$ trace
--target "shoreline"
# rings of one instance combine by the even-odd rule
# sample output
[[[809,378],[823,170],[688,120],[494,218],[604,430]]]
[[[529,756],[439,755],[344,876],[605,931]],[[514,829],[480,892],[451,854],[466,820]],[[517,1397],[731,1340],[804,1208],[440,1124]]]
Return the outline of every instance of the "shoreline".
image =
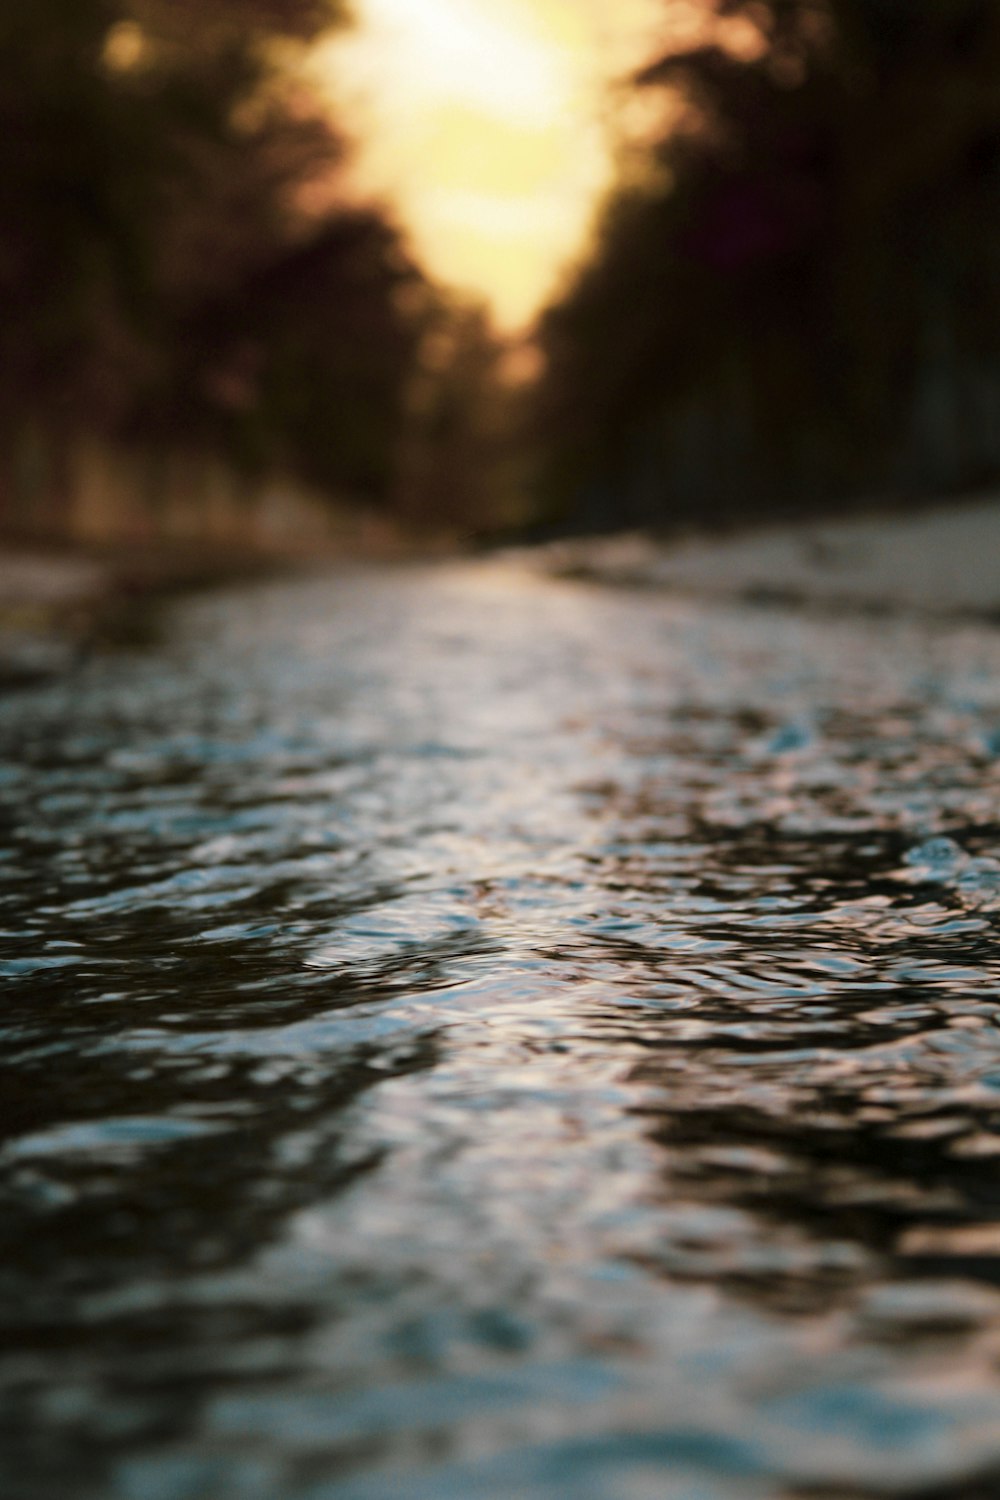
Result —
[[[1000,496],[988,495],[915,509],[860,513],[841,518],[758,524],[721,535],[708,532],[668,540],[640,531],[554,541],[539,549],[538,564],[550,575],[618,586],[650,588],[723,600],[869,612],[904,612],[1000,619]]]
[[[873,511],[844,517],[757,524],[723,534],[707,532],[670,539],[639,531],[579,537],[499,551],[548,576],[618,587],[650,589],[712,600],[865,613],[916,612],[932,616],[1000,622],[1000,496],[988,495],[906,511]],[[64,673],[95,645],[128,637],[139,612],[148,604],[188,590],[311,572],[320,567],[442,556],[441,547],[388,533],[359,546],[332,546],[311,551],[238,549],[188,544],[95,546],[33,538],[0,537],[0,691],[7,691]]]
[[[259,559],[232,559],[186,549],[157,550],[82,546],[78,544],[4,538],[0,542],[0,691],[10,691],[59,675],[81,659],[98,639],[110,639],[126,627],[126,617],[135,608],[184,589],[275,570],[279,562]]]
[[[186,545],[152,546],[87,546],[72,542],[1,538],[0,543],[0,692],[12,691],[61,674],[79,662],[95,645],[127,639],[135,633],[138,613],[157,602],[190,590],[269,578],[307,570],[323,559],[312,556]]]
[[[361,524],[352,533],[312,547],[266,549],[193,543],[85,543],[69,539],[0,535],[0,693],[64,674],[96,646],[133,639],[141,632],[141,614],[159,602],[188,591],[295,576],[356,565],[395,563],[449,555],[451,549],[440,539],[412,537],[391,523]]]

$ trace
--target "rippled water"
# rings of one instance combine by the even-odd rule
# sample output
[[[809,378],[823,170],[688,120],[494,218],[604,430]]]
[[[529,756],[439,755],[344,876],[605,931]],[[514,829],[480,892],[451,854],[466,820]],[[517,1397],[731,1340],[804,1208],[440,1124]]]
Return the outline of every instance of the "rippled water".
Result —
[[[1000,1490],[1000,633],[986,627],[701,605],[541,581],[500,566],[467,564],[254,587],[172,605],[153,644],[93,658],[72,677],[0,700],[3,1262],[2,1485],[7,1500],[741,1500],[902,1496],[991,1500]]]

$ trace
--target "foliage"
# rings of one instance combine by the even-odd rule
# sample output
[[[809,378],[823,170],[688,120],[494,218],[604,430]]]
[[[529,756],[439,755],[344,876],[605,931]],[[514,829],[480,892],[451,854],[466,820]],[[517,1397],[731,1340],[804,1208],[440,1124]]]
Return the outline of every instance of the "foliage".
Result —
[[[520,434],[517,429],[520,395],[508,372],[509,347],[493,328],[484,307],[455,298],[437,298],[429,306],[417,373],[409,393],[406,431],[401,455],[398,505],[403,517],[453,539],[478,539],[507,531],[519,521],[523,489]]]
[[[336,0],[30,0],[17,0],[0,15],[0,136],[5,142],[0,188],[0,295],[8,312],[0,326],[0,432],[40,419],[135,440],[203,445],[251,468],[283,467],[345,493],[386,500],[394,481],[392,462],[420,328],[422,277],[407,256],[399,233],[379,210],[346,205],[342,189],[343,135],[286,64],[322,30],[345,19]]]
[[[550,502],[596,523],[725,517],[879,491],[967,484],[1000,472],[1000,215],[1000,10],[989,0],[715,0],[716,35],[700,45],[656,58],[631,84],[638,94],[667,94],[681,105],[645,149],[645,172],[631,172],[604,210],[592,256],[542,325],[548,372],[542,391],[541,439],[546,456],[544,482]],[[733,20],[742,23],[739,48],[726,44]]]

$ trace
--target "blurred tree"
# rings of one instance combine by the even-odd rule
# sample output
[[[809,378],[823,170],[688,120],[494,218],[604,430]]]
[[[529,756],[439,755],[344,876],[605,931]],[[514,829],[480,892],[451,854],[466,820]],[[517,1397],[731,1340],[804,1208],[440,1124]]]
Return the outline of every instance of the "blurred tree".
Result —
[[[376,212],[357,208],[322,220],[264,263],[248,266],[240,278],[227,277],[215,293],[192,303],[181,326],[180,353],[139,419],[145,431],[200,431],[207,441],[222,445],[242,467],[297,473],[322,489],[387,505],[394,499],[405,416],[404,407],[423,325],[416,306],[423,280],[403,252],[396,231]]]
[[[17,0],[0,14],[0,298],[0,441],[40,421],[68,435],[83,428],[131,441],[198,444],[248,468],[289,470],[345,494],[386,500],[396,480],[393,464],[414,352],[421,337],[419,275],[389,218],[377,210],[347,206],[343,189],[344,137],[325,109],[307,93],[293,62],[320,31],[345,20],[340,0]]]
[[[653,132],[604,212],[591,258],[542,324],[547,373],[541,392],[545,490],[552,503],[595,524],[709,518],[822,503],[853,494],[960,486],[1000,472],[1000,10],[991,0],[714,0],[715,34],[699,46],[659,57],[633,81],[633,91],[670,100],[669,123]]]
[[[507,371],[508,347],[493,327],[484,306],[437,294],[427,298],[427,315],[416,368],[408,394],[406,435],[402,451],[397,502],[401,514],[413,523],[430,527],[443,538],[476,539],[502,532],[520,520],[519,505],[523,491],[518,436],[515,428],[517,403],[514,386]]]
[[[0,12],[0,137],[3,154],[0,176],[0,294],[5,312],[0,324],[0,418],[8,422],[26,406],[55,399],[67,388],[68,372],[98,343],[128,342],[121,324],[124,308],[134,308],[143,274],[142,227],[152,209],[149,161],[154,147],[142,116],[132,109],[131,101],[106,86],[101,64],[104,42],[118,10],[102,0],[39,0],[39,4],[16,4]]]

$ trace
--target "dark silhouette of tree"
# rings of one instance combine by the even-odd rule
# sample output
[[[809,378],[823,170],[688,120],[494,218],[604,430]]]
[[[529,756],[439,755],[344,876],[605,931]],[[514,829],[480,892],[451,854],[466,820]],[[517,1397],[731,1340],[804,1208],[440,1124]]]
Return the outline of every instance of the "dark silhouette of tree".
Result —
[[[713,519],[821,504],[858,495],[961,487],[1000,474],[1000,10],[988,0],[716,0],[717,40],[656,58],[631,83],[637,94],[669,93],[682,107],[645,148],[643,173],[632,172],[606,206],[592,254],[563,299],[545,316],[541,332],[548,370],[540,396],[545,494],[554,507],[595,524]],[[725,22],[742,21],[740,48],[726,45]]]
[[[466,540],[480,539],[503,531],[518,521],[521,484],[520,444],[515,426],[518,400],[506,370],[508,347],[494,329],[486,310],[478,304],[439,295],[429,300],[417,371],[408,393],[406,434],[402,448],[397,503],[401,514],[413,524],[429,527],[441,537]]]
[[[0,299],[0,437],[8,447],[26,426],[43,424],[67,443],[76,431],[100,432],[114,442],[201,447],[245,468],[293,473],[348,497],[391,499],[406,393],[421,331],[423,278],[406,253],[401,234],[381,210],[348,205],[342,187],[346,140],[328,108],[312,97],[286,58],[345,17],[337,0],[17,0],[0,15]]]

